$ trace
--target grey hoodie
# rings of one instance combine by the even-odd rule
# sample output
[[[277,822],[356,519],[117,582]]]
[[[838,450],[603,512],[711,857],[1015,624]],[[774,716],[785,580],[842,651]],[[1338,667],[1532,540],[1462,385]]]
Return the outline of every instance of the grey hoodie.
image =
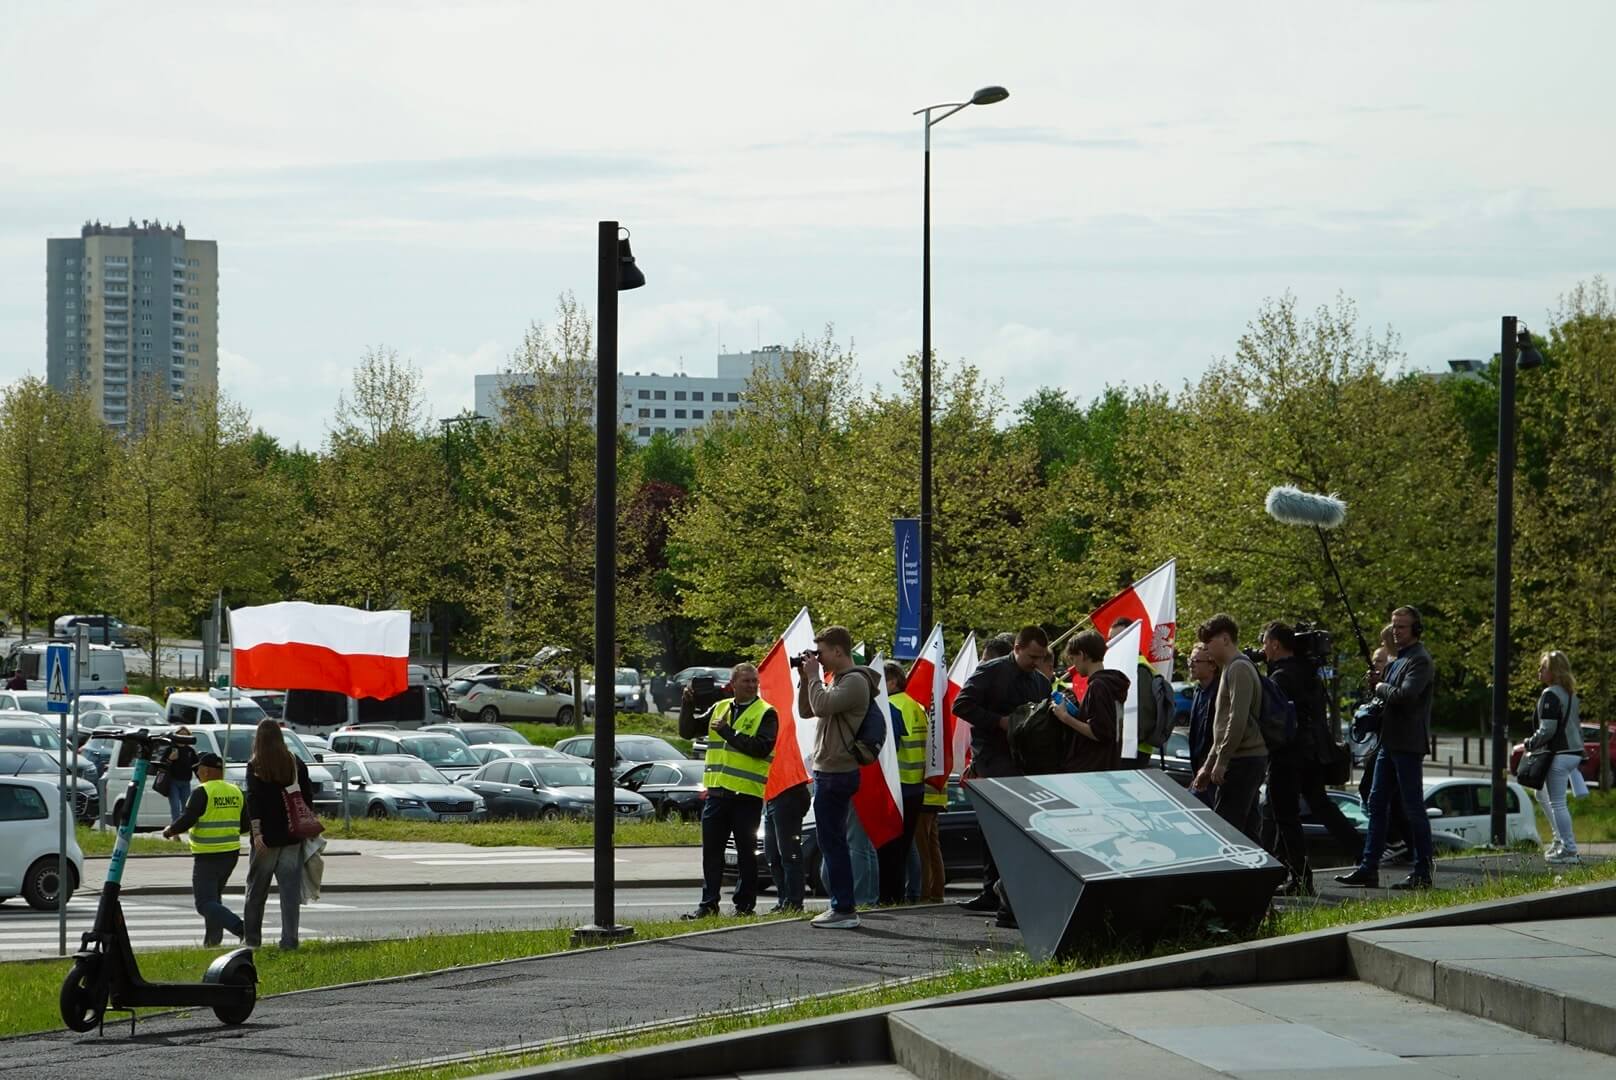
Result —
[[[801,715],[813,715],[819,719],[815,736],[813,767],[815,772],[836,773],[856,772],[861,768],[848,749],[862,722],[878,685],[879,676],[872,667],[855,667],[836,676],[828,687],[820,680],[802,680],[799,689],[798,710]]]

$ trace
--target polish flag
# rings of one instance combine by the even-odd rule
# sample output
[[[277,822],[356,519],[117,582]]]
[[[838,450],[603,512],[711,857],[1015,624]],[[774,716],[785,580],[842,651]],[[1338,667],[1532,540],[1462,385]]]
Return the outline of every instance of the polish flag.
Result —
[[[957,717],[954,712],[954,704],[965,683],[974,675],[980,663],[974,632],[967,639],[948,671],[943,707],[945,759],[945,776],[963,772],[969,761],[971,726]]]
[[[1142,622],[1141,641],[1147,644],[1150,663],[1165,677],[1171,680],[1176,634],[1176,559],[1169,560],[1097,608],[1091,616],[1092,626],[1102,634],[1108,635],[1117,619]],[[1134,672],[1138,668],[1136,655]]]
[[[878,708],[889,724],[877,761],[861,767],[859,788],[853,798],[853,807],[872,845],[877,848],[902,836],[903,828],[902,804],[897,755],[897,742],[891,721],[892,712],[882,673],[884,658],[879,652],[869,664],[878,674],[876,682]]]
[[[769,799],[810,779],[807,764],[813,751],[816,720],[812,717],[804,718],[796,713],[800,672],[790,665],[790,659],[813,647],[814,630],[807,609],[802,608],[759,665],[760,697],[775,709],[779,726],[775,750],[765,789],[765,798]]]
[[[909,673],[904,691],[928,712],[929,717],[927,736],[924,777],[939,788],[946,782],[948,758],[946,746],[944,712],[948,699],[948,675],[946,670],[942,627],[939,622],[932,630]]]
[[[1136,758],[1139,744],[1138,731],[1138,704],[1139,700],[1138,669],[1143,623],[1135,620],[1108,640],[1104,663],[1105,669],[1118,671],[1127,676],[1129,683],[1124,705],[1121,756],[1125,762]]]
[[[246,689],[329,690],[357,698],[389,698],[406,691],[410,622],[409,610],[372,611],[303,602],[283,602],[235,609],[229,611],[233,685]]]

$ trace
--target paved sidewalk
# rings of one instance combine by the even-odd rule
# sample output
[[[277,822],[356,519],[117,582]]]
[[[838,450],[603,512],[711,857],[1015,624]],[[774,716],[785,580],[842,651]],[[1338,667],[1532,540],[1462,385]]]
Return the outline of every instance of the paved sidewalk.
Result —
[[[88,1076],[115,1075],[121,1080],[171,1080],[176,1076],[228,1076],[235,1080],[281,1080],[535,1042],[561,1036],[762,1004],[788,998],[949,970],[989,952],[1019,947],[1019,934],[996,930],[945,905],[869,913],[860,931],[820,931],[801,919],[446,972],[408,980],[312,991],[265,999],[245,1026],[224,1028],[208,1012],[143,1020],[132,1039],[126,1026],[109,1019],[104,1036],[63,1032],[0,1041],[0,1074],[11,1080],[83,1080]]]

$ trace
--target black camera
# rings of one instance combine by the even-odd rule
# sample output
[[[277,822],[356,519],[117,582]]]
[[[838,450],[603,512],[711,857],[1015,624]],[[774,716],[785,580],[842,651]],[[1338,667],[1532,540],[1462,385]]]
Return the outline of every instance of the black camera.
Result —
[[[1294,628],[1296,655],[1311,662],[1315,667],[1330,666],[1333,658],[1331,637],[1328,632],[1312,624],[1304,623],[1297,623]]]
[[[819,654],[817,650],[805,650],[802,655],[790,658],[790,666],[795,669],[801,670],[805,657],[812,657],[818,660]]]

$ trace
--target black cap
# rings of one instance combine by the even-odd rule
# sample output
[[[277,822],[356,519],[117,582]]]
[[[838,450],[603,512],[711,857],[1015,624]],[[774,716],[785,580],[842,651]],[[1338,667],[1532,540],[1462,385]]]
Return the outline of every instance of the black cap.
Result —
[[[214,768],[223,770],[224,766],[223,760],[216,754],[211,752],[207,752],[200,755],[197,760],[197,766]]]

